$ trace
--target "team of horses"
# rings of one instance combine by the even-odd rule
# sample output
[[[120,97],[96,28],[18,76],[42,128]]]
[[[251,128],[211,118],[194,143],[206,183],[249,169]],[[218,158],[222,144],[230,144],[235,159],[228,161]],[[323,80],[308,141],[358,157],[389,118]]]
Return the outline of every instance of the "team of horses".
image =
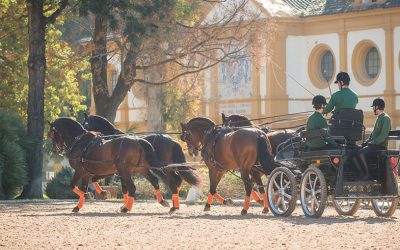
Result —
[[[164,206],[169,206],[162,196],[159,185],[159,179],[168,186],[172,194],[172,206],[170,214],[179,209],[179,190],[183,180],[192,186],[201,186],[201,180],[196,170],[185,165],[186,159],[182,148],[178,142],[168,135],[162,134],[153,134],[145,136],[126,135],[103,117],[94,115],[86,115],[83,125],[72,119],[63,117],[49,123],[50,127],[48,136],[52,141],[54,153],[64,153],[75,172],[71,182],[71,188],[79,197],[78,204],[74,207],[73,212],[78,212],[83,206],[90,181],[100,195],[105,193],[97,183],[99,179],[117,174],[120,178],[124,199],[124,203],[121,208],[121,212],[127,212],[132,210],[136,188],[132,178],[133,174],[140,174],[149,181],[154,188],[157,201]],[[189,154],[195,156],[201,153],[202,158],[208,168],[210,184],[209,192],[204,210],[208,212],[214,199],[221,204],[233,204],[232,200],[221,197],[217,192],[217,187],[224,174],[238,169],[245,188],[246,194],[241,214],[246,215],[249,208],[251,198],[263,205],[263,214],[268,212],[267,198],[261,177],[270,174],[275,167],[274,156],[278,145],[295,135],[294,131],[286,130],[271,131],[265,128],[259,128],[245,117],[238,115],[226,116],[222,114],[223,125],[218,125],[208,118],[198,117],[192,119],[186,123],[181,123],[181,140],[186,143]],[[82,185],[81,189],[76,185],[82,179]],[[168,167],[173,163],[177,167]],[[261,199],[255,189],[262,195]]]

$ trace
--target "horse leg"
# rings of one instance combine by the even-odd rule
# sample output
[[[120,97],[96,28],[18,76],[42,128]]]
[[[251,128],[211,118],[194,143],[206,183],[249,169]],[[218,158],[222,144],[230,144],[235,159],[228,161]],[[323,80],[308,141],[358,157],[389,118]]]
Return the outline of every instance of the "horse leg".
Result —
[[[220,181],[224,174],[224,172],[209,168],[210,190],[210,192],[208,196],[207,202],[205,206],[204,211],[210,211],[211,205],[213,201],[214,197],[220,204],[232,204],[233,202],[229,199],[223,199],[216,191],[216,189]]]
[[[155,193],[158,204],[159,202],[162,206],[166,207],[169,207],[169,203],[166,201],[164,199],[160,190],[159,185],[158,178],[148,170],[146,172],[142,173],[145,178],[149,181],[154,188]]]
[[[245,199],[241,213],[242,215],[246,215],[249,208],[250,202],[250,197],[252,189],[252,185],[251,181],[249,177],[249,172],[243,169],[241,169],[241,177],[243,181],[245,187],[246,195]]]
[[[262,196],[262,201],[260,200],[264,207],[262,213],[264,214],[268,213],[269,209],[268,208],[268,202],[266,193],[262,182],[261,175],[258,171],[254,171],[253,173],[253,177],[256,183],[259,187],[258,188],[259,191]],[[251,191],[254,192],[254,190]]]
[[[74,193],[75,193],[79,196],[79,200],[77,205],[73,208],[72,212],[79,212],[79,211],[83,206],[85,200],[84,193],[83,191],[82,191],[76,186],[79,180],[82,178],[83,174],[78,171],[75,171],[74,175],[71,181],[71,188],[72,188]]]
[[[129,211],[131,211],[133,206],[134,200],[134,196],[136,189],[130,174],[125,174],[121,175],[121,183],[124,182],[126,186],[128,191],[128,195],[126,204],[124,204],[124,206],[121,210],[121,212],[126,213]]]
[[[263,202],[260,197],[258,193],[253,189],[252,188],[251,196],[255,202],[256,202],[262,205],[263,203]],[[253,183],[257,183],[256,178],[254,175],[257,174],[253,171],[251,171],[251,178],[252,176],[251,181]]]
[[[88,187],[90,180],[91,179],[89,175],[86,175],[86,177],[85,175],[83,179],[82,177],[82,190],[84,193],[85,199],[90,199],[91,197],[88,191]]]
[[[97,194],[101,195],[102,199],[106,200],[107,198],[107,191],[103,190],[100,186],[97,181],[102,178],[99,176],[95,176],[93,177],[92,178],[92,184],[95,189]]]
[[[179,209],[180,203],[179,196],[180,186],[182,182],[182,178],[178,175],[172,172],[168,172],[168,176],[170,177],[170,183],[169,187],[172,193],[172,196],[173,206],[170,210],[170,214],[174,212]]]

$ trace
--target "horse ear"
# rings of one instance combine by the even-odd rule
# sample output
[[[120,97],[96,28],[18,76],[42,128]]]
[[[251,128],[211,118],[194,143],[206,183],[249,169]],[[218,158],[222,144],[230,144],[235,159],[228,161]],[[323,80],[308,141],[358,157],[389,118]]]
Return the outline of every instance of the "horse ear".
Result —
[[[185,130],[186,129],[186,125],[185,124],[181,122],[180,124],[182,129]]]
[[[220,114],[222,115],[222,122],[225,123],[226,119],[226,117],[224,113]]]

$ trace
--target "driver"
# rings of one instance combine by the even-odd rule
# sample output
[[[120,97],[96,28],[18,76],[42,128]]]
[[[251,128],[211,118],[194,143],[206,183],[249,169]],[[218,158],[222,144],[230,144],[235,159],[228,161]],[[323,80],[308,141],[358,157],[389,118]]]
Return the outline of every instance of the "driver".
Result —
[[[363,148],[359,152],[359,156],[362,163],[366,171],[368,176],[368,167],[366,159],[366,155],[375,153],[376,151],[387,150],[388,142],[388,136],[391,129],[391,120],[389,116],[384,112],[385,104],[384,100],[380,98],[376,98],[373,102],[371,107],[373,108],[374,113],[377,117],[373,130],[370,136],[367,141],[363,143]]]
[[[358,96],[354,91],[349,88],[350,80],[349,74],[345,72],[341,72],[337,74],[335,83],[337,83],[339,87],[339,91],[335,92],[331,97],[328,104],[324,107],[323,114],[327,114],[333,110],[336,112],[341,109],[346,108],[348,108],[355,109],[357,104],[358,104]]]
[[[307,123],[307,131],[319,129],[328,128],[328,124],[326,120],[323,116],[322,113],[326,104],[327,104],[325,97],[321,95],[318,95],[313,98],[312,103],[313,107],[315,108],[315,112],[308,118]],[[327,138],[314,138],[310,139],[306,139],[306,144],[310,150],[322,150],[335,148],[339,147],[337,143],[331,139]]]

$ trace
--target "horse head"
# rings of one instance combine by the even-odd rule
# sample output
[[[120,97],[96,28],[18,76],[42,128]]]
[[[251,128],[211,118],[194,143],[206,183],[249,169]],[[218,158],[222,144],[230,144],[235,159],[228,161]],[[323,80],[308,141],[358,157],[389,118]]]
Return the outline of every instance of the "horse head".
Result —
[[[52,123],[49,122],[50,128],[46,136],[52,140],[52,147],[54,153],[60,154],[68,147],[74,142],[76,137],[83,134],[87,132],[79,123],[69,118],[62,117],[57,119]]]
[[[211,129],[214,128],[215,124],[214,122],[206,118],[198,117],[199,118],[194,118],[185,124],[181,122],[181,127],[182,131],[181,133],[181,137],[180,137],[182,141],[186,142],[188,148],[189,154],[193,156],[197,156],[202,146],[202,142],[205,135],[206,131]]]

